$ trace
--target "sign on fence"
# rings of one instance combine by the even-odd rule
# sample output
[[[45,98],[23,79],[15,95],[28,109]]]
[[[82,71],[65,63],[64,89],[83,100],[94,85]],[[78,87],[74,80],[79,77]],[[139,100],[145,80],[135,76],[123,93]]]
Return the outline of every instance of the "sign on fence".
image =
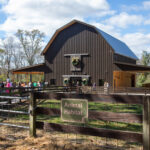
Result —
[[[70,122],[74,122],[85,123],[88,119],[88,100],[84,99],[62,99],[61,102],[61,119],[64,121]]]

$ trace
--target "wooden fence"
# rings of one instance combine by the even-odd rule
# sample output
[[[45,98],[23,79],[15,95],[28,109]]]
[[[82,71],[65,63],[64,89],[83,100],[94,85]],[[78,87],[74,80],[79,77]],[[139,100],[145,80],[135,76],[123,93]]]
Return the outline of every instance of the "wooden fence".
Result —
[[[104,137],[109,138],[111,138],[133,142],[143,143],[143,149],[146,150],[150,150],[150,100],[150,96],[128,95],[113,95],[91,94],[85,94],[53,93],[39,93],[35,92],[37,93],[31,93],[30,106],[30,135],[32,136],[36,136],[36,128],[48,130],[53,131],[58,131],[66,133],[77,133],[87,135]],[[136,123],[143,123],[143,133],[132,132],[128,131],[124,131],[100,128],[86,127],[71,125],[66,125],[53,123],[39,122],[36,121],[36,115],[41,114],[50,115],[48,116],[60,115],[60,109],[52,109],[48,108],[36,107],[36,100],[39,99],[55,99],[60,100],[63,98],[82,98],[86,99],[90,102],[98,102],[115,103],[134,104],[143,105],[143,113],[144,114],[140,115],[129,113],[123,113],[105,112],[101,112],[89,111],[89,118],[92,119],[111,121],[121,122]]]
[[[52,86],[50,87],[42,87],[44,88],[39,87],[35,87],[31,88],[27,87],[5,88],[0,88],[0,118],[2,117],[1,115],[5,114],[4,120],[12,119],[11,118],[11,116],[18,115],[29,115],[28,106],[29,104],[30,112],[31,114],[32,112],[32,110],[31,110],[33,106],[32,105],[32,94],[30,100],[29,98],[29,93],[37,92],[47,92],[51,93],[60,92],[60,93],[66,91],[66,90],[71,92],[77,89],[73,87],[67,87],[67,89],[63,86]],[[28,126],[18,125],[18,121],[16,119],[15,123],[8,123],[1,121],[0,120],[0,125],[12,127],[27,129],[29,129],[29,124]],[[17,111],[13,109],[17,109],[18,106],[19,108],[22,103],[23,105],[23,101],[22,101],[23,99],[26,103],[27,107],[26,113],[25,111]],[[31,120],[30,123],[32,120],[31,118]],[[27,96],[24,96],[25,95]]]
[[[12,87],[8,88],[4,87],[5,88],[0,88],[0,95],[3,96],[22,96],[26,94],[26,93],[30,93],[32,90],[32,92],[39,91],[43,91],[58,92],[72,91],[76,91],[76,87],[72,87],[60,86],[51,86],[47,87]]]
[[[11,109],[17,106],[18,108],[18,104],[21,104],[21,100],[23,100],[28,101],[29,97],[20,97],[16,96],[18,97],[14,96],[0,96],[0,117],[2,117],[4,113],[5,114],[7,115],[4,115],[4,119],[5,117],[4,121],[5,120],[10,119],[12,115],[29,115],[29,113],[25,111],[20,111],[20,110],[18,111]],[[12,127],[22,128],[25,129],[29,129],[29,126],[22,125],[18,125],[18,124],[17,120],[15,125],[15,123],[8,123],[1,121],[0,120],[0,125]]]
[[[127,95],[113,94],[109,95],[99,94],[80,94],[68,92],[63,92],[66,91],[66,87],[63,87],[59,92],[58,87],[55,87],[47,89],[47,91],[51,90],[53,92],[39,91],[41,92],[32,91],[30,90],[29,110],[28,115],[29,113],[29,126],[30,136],[36,136],[36,128],[48,130],[53,131],[58,131],[66,133],[75,133],[87,135],[103,137],[129,141],[142,143],[143,145],[144,150],[150,150],[150,96],[146,95],[130,95],[130,93]],[[92,119],[108,121],[122,122],[129,123],[142,123],[143,125],[143,133],[132,132],[128,131],[124,131],[108,129],[101,128],[87,127],[71,125],[58,124],[54,123],[49,123],[36,121],[36,116],[40,114],[42,114],[52,116],[56,115],[60,116],[60,109],[53,108],[49,108],[37,107],[37,99],[53,99],[60,100],[63,98],[71,98],[86,99],[90,102],[95,102],[102,103],[100,102],[110,103],[114,103],[133,104],[142,105],[143,107],[143,114],[122,113],[106,112],[89,111],[89,118]],[[6,111],[8,112],[6,113],[22,113],[22,112],[3,110],[0,110],[0,111],[4,113]]]

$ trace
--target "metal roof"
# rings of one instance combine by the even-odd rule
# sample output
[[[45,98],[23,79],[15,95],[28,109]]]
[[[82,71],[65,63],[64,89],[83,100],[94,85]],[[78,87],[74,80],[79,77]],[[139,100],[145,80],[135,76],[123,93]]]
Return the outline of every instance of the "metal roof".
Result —
[[[97,28],[96,28],[97,30],[104,38],[113,49],[115,52],[115,53],[123,55],[137,60],[138,58],[127,45],[123,42],[119,40],[114,37],[113,37],[105,32]]]

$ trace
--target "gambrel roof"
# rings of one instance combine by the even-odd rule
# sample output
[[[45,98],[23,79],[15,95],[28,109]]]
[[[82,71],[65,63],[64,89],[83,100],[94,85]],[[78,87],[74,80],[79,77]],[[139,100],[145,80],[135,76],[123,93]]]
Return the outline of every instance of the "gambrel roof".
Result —
[[[114,37],[99,29],[92,25],[76,20],[74,20],[72,21],[60,28],[56,30],[56,31],[44,49],[42,53],[44,55],[56,37],[61,31],[67,28],[76,23],[84,24],[84,25],[94,28],[97,32],[98,33],[103,37],[112,48],[113,49],[115,53],[125,56],[129,57],[136,60],[138,59],[137,57],[127,45],[123,42]]]
[[[113,49],[115,52],[115,53],[123,55],[134,59],[138,59],[137,57],[127,45],[123,42],[110,35],[103,31],[99,29],[96,30],[103,36],[103,37]]]

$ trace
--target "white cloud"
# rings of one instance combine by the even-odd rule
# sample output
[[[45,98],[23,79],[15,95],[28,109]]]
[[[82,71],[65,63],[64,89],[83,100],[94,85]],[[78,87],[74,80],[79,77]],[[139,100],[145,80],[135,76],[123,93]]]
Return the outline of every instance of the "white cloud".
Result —
[[[143,50],[150,52],[150,41],[149,43],[150,39],[150,33],[147,34],[139,33],[138,32],[136,33],[125,34],[125,35],[121,37],[124,42],[133,50],[138,57],[140,57],[142,53]]]
[[[0,25],[0,30],[6,31],[8,33],[12,33],[16,32],[17,29],[24,29],[28,30],[30,29],[37,28],[42,31],[46,33],[47,35],[51,35],[55,30],[71,20],[75,18],[82,20],[86,17],[90,17],[94,16],[95,17],[99,17],[112,14],[115,12],[110,10],[109,5],[106,0],[72,0],[71,1],[65,0],[13,0],[9,0],[8,4],[3,7],[3,11],[9,15],[4,24]]]
[[[2,39],[0,39],[0,48],[2,48]]]
[[[150,19],[146,20],[145,20],[144,24],[146,25],[150,25]]]
[[[137,4],[131,5],[122,5],[122,10],[125,11],[144,11],[142,10],[146,11],[150,9],[150,1],[144,1],[140,4],[142,5],[135,5]]]
[[[107,24],[111,24],[111,25],[120,27],[121,28],[125,28],[129,25],[140,25],[142,23],[143,19],[144,18],[140,15],[130,15],[125,12],[123,12],[118,15],[113,16],[105,21]]]
[[[0,0],[0,4],[6,4],[8,1],[9,0]]]
[[[144,1],[143,3],[143,7],[145,10],[149,10],[150,8],[150,1]]]

